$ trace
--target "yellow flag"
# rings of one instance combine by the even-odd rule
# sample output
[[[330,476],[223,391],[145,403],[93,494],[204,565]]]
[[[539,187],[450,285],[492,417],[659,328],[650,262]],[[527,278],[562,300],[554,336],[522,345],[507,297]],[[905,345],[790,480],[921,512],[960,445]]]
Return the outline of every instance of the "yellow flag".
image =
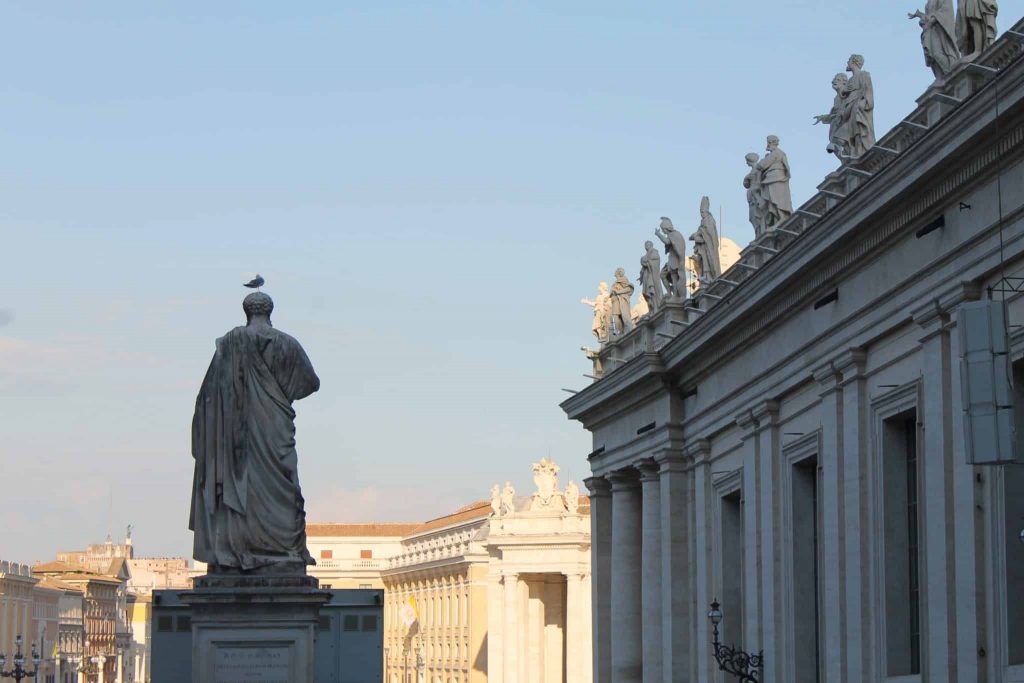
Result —
[[[409,604],[412,608],[414,614],[417,621],[419,620],[418,608],[416,600],[414,596],[410,596]]]
[[[52,651],[51,658],[55,659],[58,658],[59,654],[58,646],[58,642],[55,640]]]

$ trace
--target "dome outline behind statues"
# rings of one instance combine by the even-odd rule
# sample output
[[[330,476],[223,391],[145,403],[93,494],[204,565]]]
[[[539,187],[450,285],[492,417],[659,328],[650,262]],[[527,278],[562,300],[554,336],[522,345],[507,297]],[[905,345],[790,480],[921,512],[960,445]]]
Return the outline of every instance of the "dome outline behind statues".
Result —
[[[194,533],[193,557],[208,564],[210,573],[265,573],[304,574],[306,565],[315,564],[306,547],[304,500],[298,480],[293,403],[319,390],[320,381],[299,341],[270,325],[274,302],[268,294],[257,290],[242,301],[247,324],[232,329],[216,341],[216,349],[196,400],[192,429],[192,453],[195,463],[189,527]]]

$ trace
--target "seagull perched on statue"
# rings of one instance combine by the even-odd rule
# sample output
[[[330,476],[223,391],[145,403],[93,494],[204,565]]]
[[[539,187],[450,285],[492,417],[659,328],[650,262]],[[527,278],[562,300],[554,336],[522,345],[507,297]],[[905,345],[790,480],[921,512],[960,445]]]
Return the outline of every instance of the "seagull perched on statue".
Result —
[[[258,289],[266,283],[264,279],[261,275],[257,274],[250,282],[244,284],[245,287],[249,288]]]

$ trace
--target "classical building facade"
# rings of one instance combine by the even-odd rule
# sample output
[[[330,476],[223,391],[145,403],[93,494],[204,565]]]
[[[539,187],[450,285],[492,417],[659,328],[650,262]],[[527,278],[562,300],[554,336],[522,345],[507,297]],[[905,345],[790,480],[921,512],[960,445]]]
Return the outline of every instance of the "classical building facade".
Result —
[[[989,331],[963,322],[974,301],[1006,301],[1017,390],[1018,429],[1024,427],[1024,143],[1024,21],[970,64],[962,64],[919,98],[917,108],[856,161],[827,176],[815,196],[745,249],[738,264],[685,304],[669,304],[599,352],[605,375],[561,405],[592,433],[591,472],[595,683],[724,681],[713,656],[709,603],[721,602],[720,640],[753,653],[764,650],[764,681],[1010,682],[1024,680],[1024,547],[1017,539],[1024,522],[1024,476],[1018,468],[969,465],[965,433],[961,334],[985,337]]]
[[[387,565],[387,560],[401,551],[401,539],[418,527],[420,523],[378,523],[362,524],[340,523],[309,523],[306,528],[308,549],[316,561],[316,565],[309,568],[309,573],[319,579],[321,587],[339,589],[384,589],[381,572]]]
[[[589,501],[572,484],[559,491],[556,465],[545,459],[535,466],[536,494],[518,497],[510,485],[495,488],[491,500],[471,504],[450,515],[420,525],[401,540],[401,551],[392,557],[382,575],[385,588],[385,683],[475,683],[480,682],[583,683],[590,680],[589,527]]]

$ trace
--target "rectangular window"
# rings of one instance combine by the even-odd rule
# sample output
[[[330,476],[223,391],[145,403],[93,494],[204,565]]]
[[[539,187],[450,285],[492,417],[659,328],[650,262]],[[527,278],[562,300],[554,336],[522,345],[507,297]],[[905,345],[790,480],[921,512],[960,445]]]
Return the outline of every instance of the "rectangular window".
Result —
[[[333,559],[333,550],[329,549],[322,549],[320,552],[320,559]]]
[[[364,632],[376,632],[378,620],[376,615],[362,615],[362,626],[361,630]]]
[[[162,616],[157,617],[157,632],[169,632],[173,631],[173,620],[171,616]]]
[[[889,676],[914,675],[921,673],[920,570],[920,539],[918,432],[916,410],[911,410],[884,420],[882,430],[885,583],[886,648]]]
[[[373,553],[372,549],[361,549],[360,552],[360,559],[373,559]]]
[[[177,618],[176,631],[179,632],[187,632],[191,631],[191,616],[180,616]]]
[[[352,632],[359,631],[359,615],[345,615],[343,621],[343,630],[346,632]]]
[[[797,681],[815,683],[821,680],[821,633],[820,624],[821,602],[820,563],[820,534],[821,520],[819,504],[819,491],[818,460],[816,455],[796,462],[792,468],[792,556],[794,595],[793,594],[795,677]]]
[[[743,541],[742,502],[740,490],[721,497],[721,520],[722,530],[721,539],[722,593],[720,599],[723,618],[721,627],[722,641],[727,644],[738,648],[742,647],[743,596],[742,588],[743,574]]]

